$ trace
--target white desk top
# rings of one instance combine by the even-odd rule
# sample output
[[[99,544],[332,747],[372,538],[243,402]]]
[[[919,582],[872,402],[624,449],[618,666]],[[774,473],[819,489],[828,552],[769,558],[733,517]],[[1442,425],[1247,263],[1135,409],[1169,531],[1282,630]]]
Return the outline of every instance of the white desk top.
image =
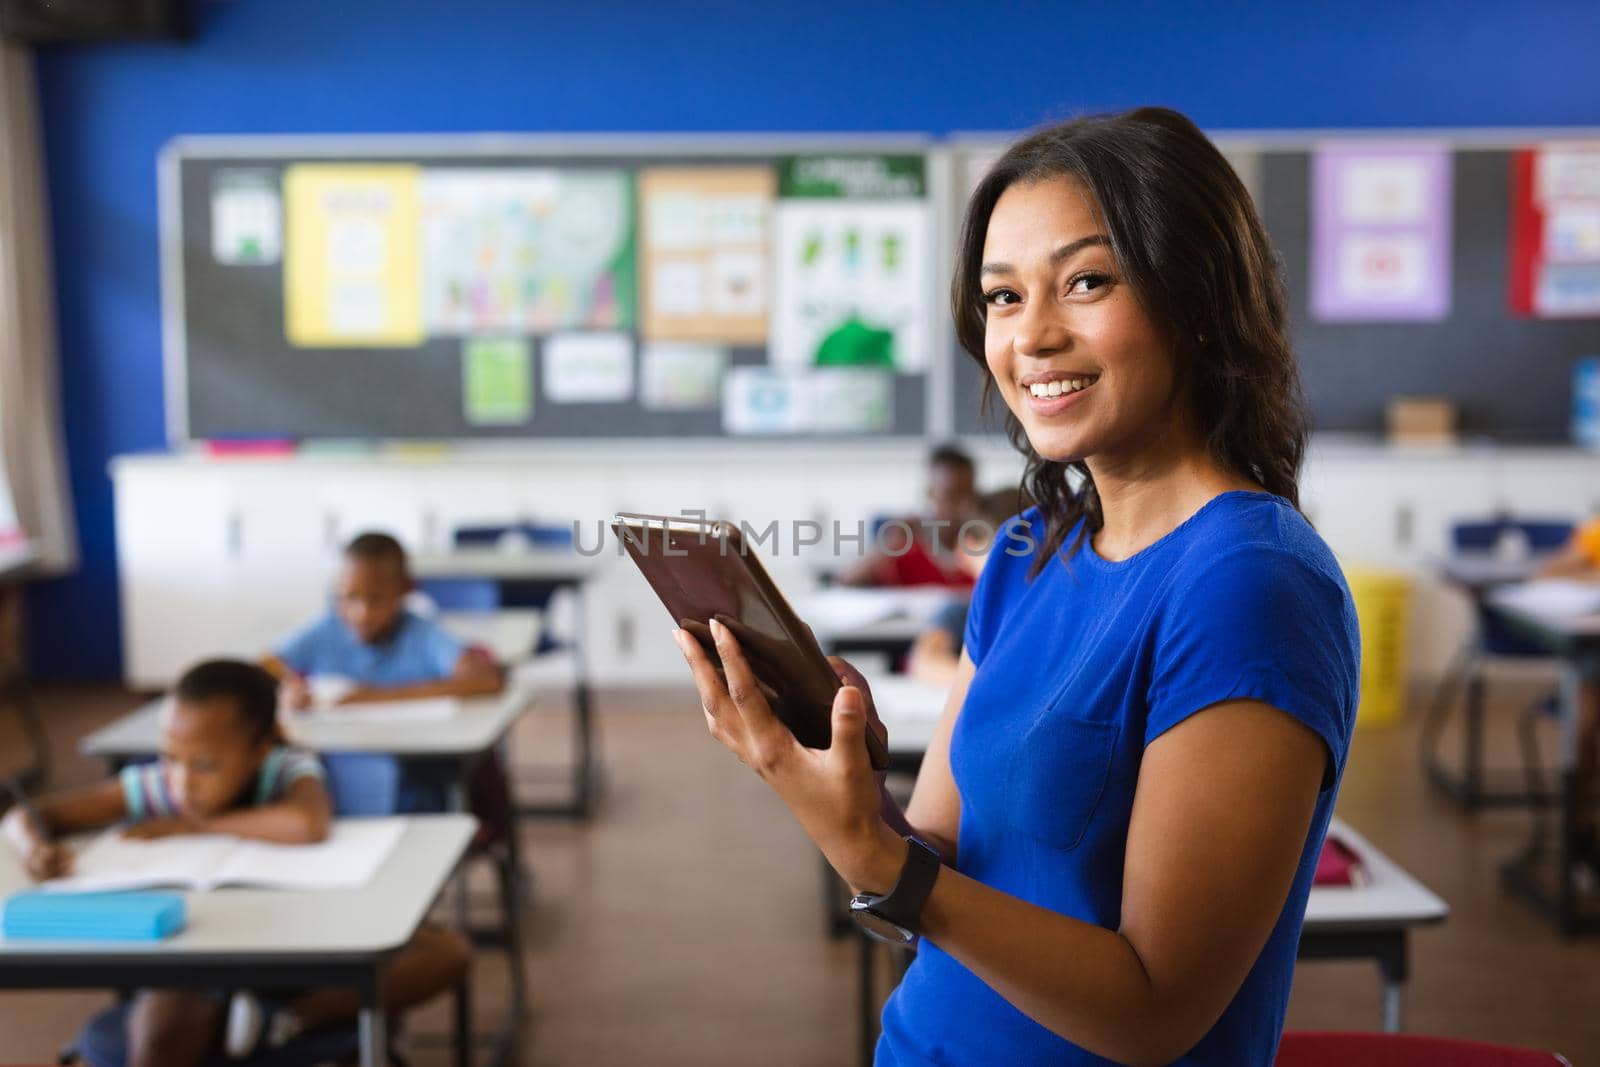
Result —
[[[1334,930],[1379,930],[1440,921],[1449,914],[1449,905],[1335,816],[1330,830],[1353,848],[1362,859],[1372,881],[1361,887],[1314,887],[1309,894],[1305,928],[1314,932]],[[926,749],[944,706],[947,689],[901,675],[873,674],[867,678],[876,709],[888,730],[890,752],[896,754],[917,754]]]
[[[538,580],[543,579],[581,582],[594,572],[609,553],[609,549],[600,554],[588,556],[566,549],[532,549],[516,551],[503,551],[495,549],[467,549],[435,554],[413,556],[410,561],[412,572],[417,578],[447,578],[452,577]]]
[[[291,725],[290,742],[317,751],[377,752],[399,756],[466,756],[492,749],[521,715],[535,704],[535,690],[515,685],[499,695],[463,700],[458,713],[448,718],[406,723],[375,723],[358,719],[340,721],[336,711],[310,716]],[[81,739],[79,753],[98,758],[147,756],[160,750],[159,714],[165,699],[157,699]]]
[[[1512,619],[1521,621],[1565,638],[1600,638],[1600,613],[1577,615],[1536,609],[1524,601],[1521,589],[1516,585],[1507,585],[1488,595],[1487,603],[1495,611]]]
[[[944,708],[948,692],[947,687],[922,681],[906,675],[871,672],[866,675],[875,708],[888,731],[890,754],[919,755],[926,750]]]
[[[0,940],[0,968],[39,965],[42,959],[78,963],[162,957],[164,962],[196,962],[219,957],[221,962],[245,964],[252,959],[371,957],[398,949],[413,935],[476,833],[476,819],[467,815],[400,816],[407,828],[370,883],[359,890],[315,891],[258,890],[225,888],[206,892],[185,892],[187,927],[172,938],[154,942],[61,942]],[[12,849],[0,845],[0,898],[29,887],[30,881]]]
[[[914,640],[943,606],[964,596],[963,591],[936,587],[882,588],[832,587],[794,598],[792,602],[797,614],[812,627],[819,640],[824,643],[836,640]]]

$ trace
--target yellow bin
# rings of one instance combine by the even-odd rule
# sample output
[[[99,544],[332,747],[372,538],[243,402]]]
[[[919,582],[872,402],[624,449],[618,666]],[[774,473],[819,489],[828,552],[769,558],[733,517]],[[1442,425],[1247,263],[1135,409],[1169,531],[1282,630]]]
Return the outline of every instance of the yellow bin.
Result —
[[[1403,712],[1406,681],[1407,639],[1411,601],[1411,581],[1406,575],[1397,572],[1350,566],[1344,572],[1356,606],[1361,637],[1360,697],[1357,725],[1388,725],[1399,722]]]

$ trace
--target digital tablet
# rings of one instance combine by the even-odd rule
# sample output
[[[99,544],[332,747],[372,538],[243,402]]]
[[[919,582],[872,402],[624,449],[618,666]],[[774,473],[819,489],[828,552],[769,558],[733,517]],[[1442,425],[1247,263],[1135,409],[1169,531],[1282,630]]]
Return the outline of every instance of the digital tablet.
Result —
[[[842,684],[808,627],[798,618],[734,524],[713,520],[619,513],[609,523],[613,531],[679,627],[694,636],[719,668],[720,662],[708,624],[717,619],[735,634],[776,715],[803,745],[822,750],[830,745],[832,700]],[[864,732],[873,768],[882,769],[888,766],[888,751],[873,729]]]

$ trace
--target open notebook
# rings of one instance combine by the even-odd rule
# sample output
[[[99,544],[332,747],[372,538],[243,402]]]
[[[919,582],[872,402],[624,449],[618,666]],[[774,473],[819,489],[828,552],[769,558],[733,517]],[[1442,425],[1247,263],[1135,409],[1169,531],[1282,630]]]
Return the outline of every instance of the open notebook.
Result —
[[[114,829],[95,838],[75,856],[73,875],[44,883],[40,888],[62,892],[106,891],[171,886],[203,891],[230,885],[303,890],[356,889],[367,884],[395,846],[404,829],[404,819],[382,818],[336,821],[326,841],[310,845],[281,845],[211,834],[177,836],[146,841],[125,839]]]

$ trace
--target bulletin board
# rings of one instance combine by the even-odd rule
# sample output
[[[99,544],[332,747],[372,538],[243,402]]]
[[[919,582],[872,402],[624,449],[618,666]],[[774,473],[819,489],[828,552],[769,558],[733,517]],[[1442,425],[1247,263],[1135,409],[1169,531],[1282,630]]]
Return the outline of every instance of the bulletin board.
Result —
[[[917,437],[929,432],[930,364],[947,349],[937,206],[949,200],[924,140],[916,138],[577,138],[505,137],[359,138],[331,137],[183,137],[167,145],[160,163],[164,339],[169,438],[174,442],[220,438],[362,439],[768,437]]]

